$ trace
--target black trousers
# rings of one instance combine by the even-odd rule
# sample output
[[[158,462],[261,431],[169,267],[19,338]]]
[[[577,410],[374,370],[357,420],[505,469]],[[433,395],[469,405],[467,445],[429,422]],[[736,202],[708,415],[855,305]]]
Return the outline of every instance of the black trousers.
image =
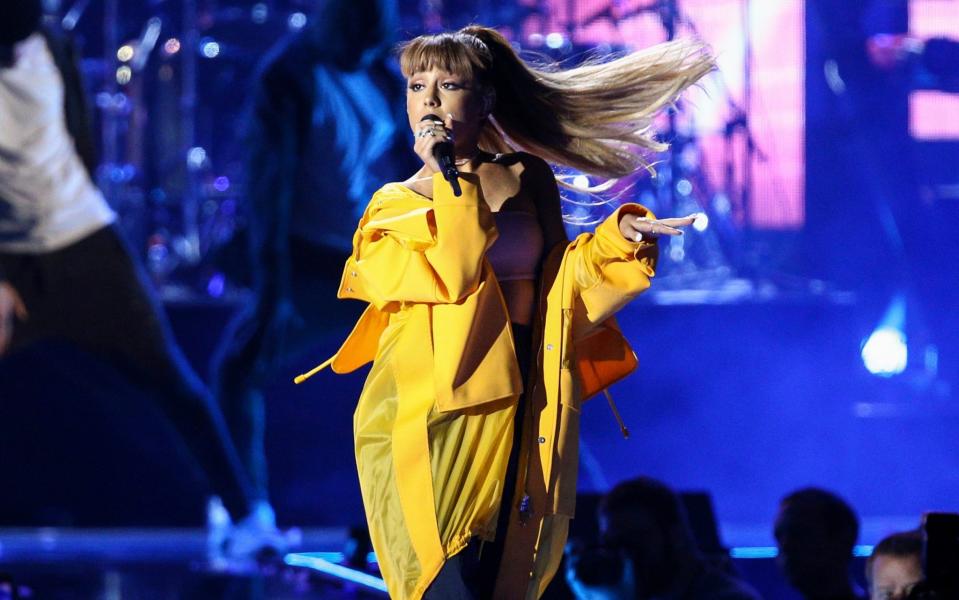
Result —
[[[158,301],[151,292],[145,274],[137,264],[115,227],[105,227],[67,247],[43,254],[0,254],[0,264],[7,278],[24,301],[30,317],[24,322],[15,322],[10,354],[42,340],[64,340],[113,363],[136,385],[154,399],[172,423],[207,476],[212,487],[236,519],[250,512],[253,492],[228,433],[221,413],[203,384],[191,369],[175,343]]]
[[[278,372],[285,372],[284,379],[289,381],[290,361],[309,351],[315,352],[316,345],[332,335],[338,344],[358,318],[363,307],[361,303],[337,301],[336,294],[346,255],[290,237],[288,264],[253,264],[252,268],[290,271],[290,286],[283,294],[254,291],[255,299],[232,319],[213,358],[212,377],[214,392],[242,461],[258,495],[266,497],[268,488],[268,472],[265,447],[265,399],[261,389]],[[261,273],[260,278],[268,278],[269,274]]]
[[[492,598],[499,568],[505,548],[505,539],[517,477],[523,419],[526,412],[527,396],[525,392],[519,399],[514,421],[514,433],[497,523],[495,541],[487,542],[474,538],[461,552],[448,559],[435,579],[423,596],[424,600],[487,600]],[[530,326],[513,324],[512,328],[519,367],[524,383],[524,389],[529,389],[530,375],[532,330]]]

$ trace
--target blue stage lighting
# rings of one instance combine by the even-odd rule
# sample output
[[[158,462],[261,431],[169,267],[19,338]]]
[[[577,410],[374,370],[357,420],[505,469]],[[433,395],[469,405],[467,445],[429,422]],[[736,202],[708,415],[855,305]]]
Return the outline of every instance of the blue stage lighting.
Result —
[[[269,8],[265,3],[259,2],[254,5],[251,10],[251,18],[254,23],[258,24],[262,24],[266,22],[269,16]]]
[[[202,168],[206,165],[208,156],[204,148],[197,146],[189,149],[187,153],[187,163],[189,168],[194,171]]]
[[[774,546],[744,546],[730,548],[729,554],[731,558],[738,559],[768,559],[778,557],[778,548]],[[870,557],[875,546],[869,545],[855,545],[853,552],[854,556],[859,557]]]
[[[200,47],[202,55],[207,58],[212,59],[218,56],[220,52],[220,45],[215,41],[209,38],[203,38],[200,43]]]
[[[695,217],[695,221],[693,223],[693,228],[696,230],[701,232],[707,229],[709,225],[709,219],[706,213],[697,213]]]
[[[905,370],[908,356],[908,349],[905,334],[894,328],[881,328],[874,331],[864,343],[861,354],[866,368],[873,374],[887,377],[901,373]]]
[[[546,45],[550,48],[555,50],[560,48],[565,44],[565,39],[562,34],[557,32],[553,32],[546,36]]]
[[[906,368],[908,360],[908,351],[907,338],[905,332],[905,299],[901,295],[894,298],[879,325],[863,343],[861,351],[862,361],[871,374],[888,377],[902,373]]]
[[[289,16],[288,21],[288,25],[291,30],[297,30],[301,29],[306,26],[307,22],[307,18],[305,14],[301,12],[294,12]]]
[[[339,579],[349,581],[369,589],[387,592],[386,583],[381,579],[372,575],[331,562],[325,557],[334,557],[329,553],[318,553],[292,553],[285,556],[283,561],[288,565],[309,568]]]

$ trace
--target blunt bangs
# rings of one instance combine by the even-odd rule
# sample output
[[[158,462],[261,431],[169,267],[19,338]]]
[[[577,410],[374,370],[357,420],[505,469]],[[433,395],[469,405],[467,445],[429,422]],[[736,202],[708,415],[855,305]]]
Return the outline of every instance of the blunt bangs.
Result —
[[[474,35],[462,33],[444,33],[417,37],[400,47],[400,64],[403,75],[408,78],[416,73],[430,70],[436,68],[463,77],[475,80],[482,80],[492,61],[490,52],[486,45]]]

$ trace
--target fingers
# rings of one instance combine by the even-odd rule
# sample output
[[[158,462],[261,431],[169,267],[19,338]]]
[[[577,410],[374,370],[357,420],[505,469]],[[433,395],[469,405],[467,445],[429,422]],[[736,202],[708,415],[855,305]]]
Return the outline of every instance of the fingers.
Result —
[[[692,225],[696,218],[695,214],[680,218],[673,218],[658,220],[654,220],[634,215],[628,215],[620,221],[621,232],[626,238],[636,242],[642,241],[644,238],[649,239],[665,236],[680,236],[685,234],[680,228]]]
[[[657,222],[672,228],[691,226],[699,216],[694,214],[685,217],[677,218],[670,218],[658,220]]]
[[[684,235],[683,231],[675,228],[660,224],[655,224],[654,222],[651,233],[655,236],[659,236],[666,235],[673,236]]]
[[[640,226],[641,219],[635,218],[623,218],[620,222],[620,233],[627,239],[637,243],[643,241],[644,238],[651,238],[655,237],[647,227],[645,230]]]
[[[415,134],[414,145],[414,151],[434,172],[440,169],[433,156],[433,149],[436,144],[447,141],[453,142],[452,132],[453,116],[449,113],[443,122],[432,120],[421,122],[418,126]]]
[[[449,137],[450,135],[450,130],[442,123],[434,121],[424,121],[419,126],[415,134],[417,139],[424,139],[430,137],[444,136]]]
[[[664,235],[676,236],[677,235],[683,235],[683,232],[675,226],[682,226],[682,223],[676,223],[677,221],[682,222],[682,219],[650,220],[642,217],[636,217],[635,228],[645,236],[654,237],[658,237]]]

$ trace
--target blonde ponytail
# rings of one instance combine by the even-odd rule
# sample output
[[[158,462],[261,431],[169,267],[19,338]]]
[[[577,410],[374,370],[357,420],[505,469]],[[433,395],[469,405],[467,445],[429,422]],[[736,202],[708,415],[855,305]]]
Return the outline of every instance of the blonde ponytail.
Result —
[[[539,156],[551,163],[570,167],[589,174],[610,178],[623,177],[641,168],[651,169],[648,154],[665,150],[669,145],[657,141],[651,127],[655,115],[676,100],[680,93],[714,68],[714,62],[705,45],[698,41],[680,40],[661,44],[604,62],[593,60],[573,68],[563,69],[554,64],[533,66],[523,61],[499,32],[483,26],[469,26],[457,32],[415,38],[402,48],[401,66],[405,75],[435,67],[469,76],[495,92],[495,103],[480,140],[481,149],[494,152],[524,150]]]

